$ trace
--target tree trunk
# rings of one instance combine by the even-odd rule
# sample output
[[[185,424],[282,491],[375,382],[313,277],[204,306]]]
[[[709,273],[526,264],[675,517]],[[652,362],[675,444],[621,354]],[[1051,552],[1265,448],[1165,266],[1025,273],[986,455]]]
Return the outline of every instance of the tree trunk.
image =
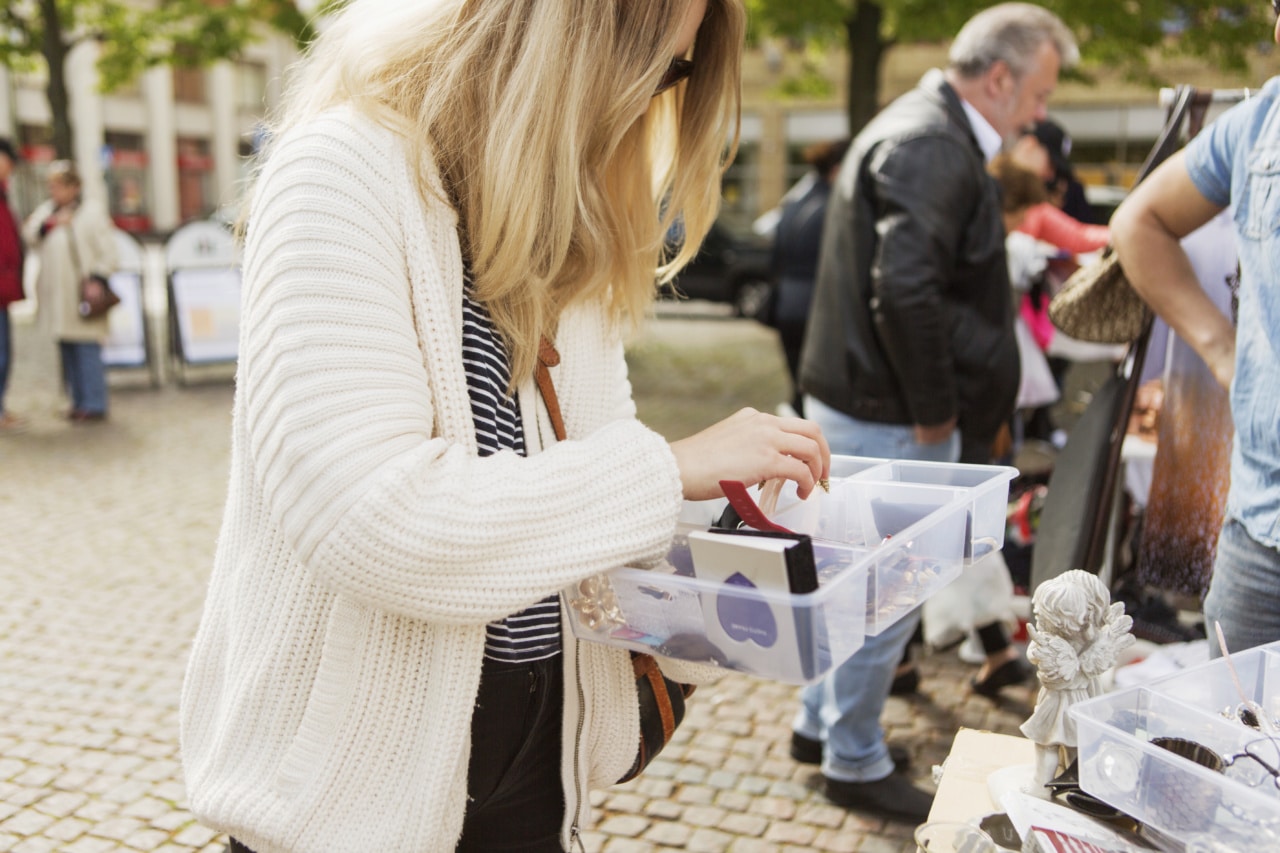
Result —
[[[74,150],[65,67],[68,49],[63,37],[62,23],[58,12],[56,0],[39,0],[43,27],[43,38],[42,51],[48,67],[48,79],[47,94],[52,116],[52,138],[56,156],[60,159],[73,159]]]
[[[883,7],[871,0],[855,0],[852,13],[846,21],[846,34],[849,53],[849,70],[847,98],[847,110],[850,135],[856,135],[879,110],[880,69],[883,55],[892,42],[881,39],[881,26],[883,18]]]

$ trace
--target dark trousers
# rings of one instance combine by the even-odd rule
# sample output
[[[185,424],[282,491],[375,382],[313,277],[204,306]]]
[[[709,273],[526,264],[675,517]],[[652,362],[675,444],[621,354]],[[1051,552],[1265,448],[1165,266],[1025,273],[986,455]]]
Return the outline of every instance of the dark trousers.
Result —
[[[64,381],[72,403],[72,410],[94,414],[105,414],[107,407],[107,385],[101,345],[97,342],[59,341]]]
[[[9,312],[7,306],[0,306],[0,417],[5,413],[4,399],[6,394],[12,356],[11,327]]]
[[[558,656],[529,664],[503,664],[485,660],[472,728],[472,740],[468,779],[468,804],[462,837],[456,849],[461,853],[482,853],[486,851],[520,851],[524,853],[562,853],[559,837],[565,811],[565,799],[560,775],[563,707],[563,659]]]
[[[565,811],[565,801],[560,775],[563,704],[563,659],[559,656],[529,664],[508,664],[485,660],[472,724],[466,812],[463,833],[456,849],[459,853],[562,853],[559,837]],[[249,848],[232,839],[227,853],[254,853]]]

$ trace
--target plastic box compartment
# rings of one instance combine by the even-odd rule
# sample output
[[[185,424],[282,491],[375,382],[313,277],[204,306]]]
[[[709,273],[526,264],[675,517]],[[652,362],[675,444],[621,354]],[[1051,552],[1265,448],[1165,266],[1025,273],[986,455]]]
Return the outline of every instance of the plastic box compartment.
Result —
[[[873,564],[868,569],[868,604],[865,630],[868,635],[878,635],[921,605],[930,597],[957,577],[962,570],[969,516],[969,509],[963,492],[883,483],[867,483],[864,496],[867,501],[866,515],[875,526],[875,534],[881,537]]]
[[[1151,682],[1090,699],[1071,709],[1077,724],[1080,783],[1085,790],[1162,833],[1184,841],[1202,834],[1226,845],[1227,849],[1280,850],[1280,793],[1271,774],[1251,759],[1239,758],[1221,773],[1151,742],[1153,738],[1170,737],[1195,742],[1227,761],[1251,748],[1270,758],[1280,754],[1280,741],[1229,717],[1241,702],[1224,661],[1216,660]],[[1280,643],[1231,655],[1246,695],[1274,719],[1280,709]]]

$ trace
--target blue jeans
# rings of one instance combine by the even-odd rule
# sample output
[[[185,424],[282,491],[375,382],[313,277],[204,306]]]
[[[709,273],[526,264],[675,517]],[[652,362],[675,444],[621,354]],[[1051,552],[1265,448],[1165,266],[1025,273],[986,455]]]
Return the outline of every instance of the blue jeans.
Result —
[[[107,388],[101,345],[96,342],[60,341],[59,344],[64,380],[74,411],[101,414],[107,411]]]
[[[1220,651],[1214,627],[1215,622],[1221,624],[1228,650],[1232,653],[1280,640],[1280,552],[1254,540],[1238,520],[1228,517],[1219,536],[1213,574],[1204,604],[1204,610],[1211,657],[1220,657]]]
[[[0,416],[5,413],[4,403],[11,366],[12,356],[12,347],[10,317],[7,306],[0,306]]]
[[[802,706],[792,726],[798,734],[824,742],[822,773],[830,779],[852,782],[875,781],[889,776],[894,769],[879,721],[898,664],[921,616],[918,608],[876,636],[867,638],[862,648],[819,683],[805,688],[802,694]],[[855,420],[808,395],[804,401],[806,417],[820,426],[834,454],[927,461],[956,462],[960,455],[960,434],[954,430],[950,440],[933,446],[915,443],[912,427]]]

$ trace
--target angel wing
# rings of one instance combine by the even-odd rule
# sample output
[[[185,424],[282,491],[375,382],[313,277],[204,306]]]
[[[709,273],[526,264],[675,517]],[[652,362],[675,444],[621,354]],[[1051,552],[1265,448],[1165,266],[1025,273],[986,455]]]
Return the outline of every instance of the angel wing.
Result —
[[[1036,665],[1041,682],[1047,688],[1061,687],[1072,681],[1080,670],[1080,664],[1074,648],[1064,638],[1038,632],[1033,628],[1028,628],[1032,640],[1027,649],[1027,659]]]
[[[1114,665],[1120,652],[1136,641],[1130,632],[1133,622],[1132,617],[1124,614],[1124,604],[1115,602],[1108,610],[1107,620],[1092,644],[1080,653],[1081,667],[1090,677],[1100,675]]]

